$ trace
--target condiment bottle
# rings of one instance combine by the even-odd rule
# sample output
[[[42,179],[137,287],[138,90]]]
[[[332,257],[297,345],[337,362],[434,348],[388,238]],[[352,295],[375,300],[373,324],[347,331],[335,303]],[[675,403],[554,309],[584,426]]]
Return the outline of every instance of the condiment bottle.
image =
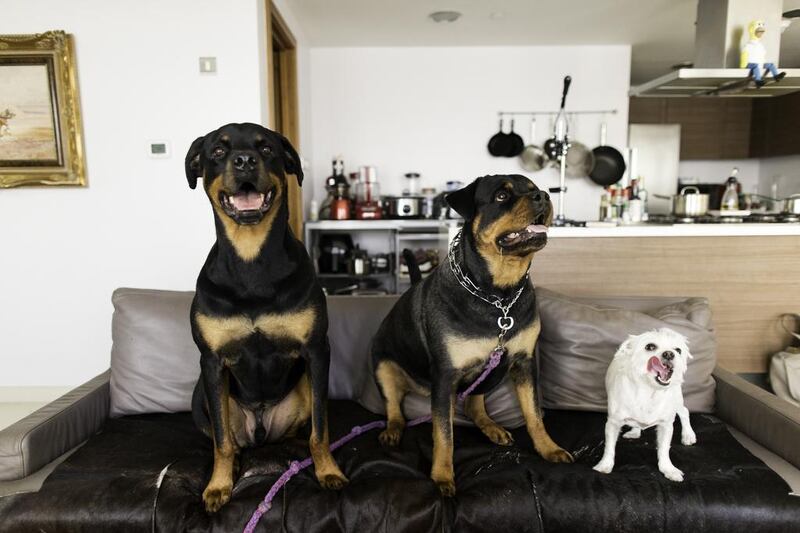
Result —
[[[738,173],[738,168],[734,167],[732,172],[726,183],[726,189],[722,198],[720,209],[724,211],[734,211],[739,209],[738,188],[738,183],[736,176]]]

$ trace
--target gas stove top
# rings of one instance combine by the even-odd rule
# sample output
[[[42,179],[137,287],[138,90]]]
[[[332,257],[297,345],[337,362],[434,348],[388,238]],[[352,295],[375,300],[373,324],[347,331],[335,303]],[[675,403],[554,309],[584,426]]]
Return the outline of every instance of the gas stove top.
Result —
[[[655,224],[716,224],[761,223],[800,223],[800,216],[796,215],[779,213],[758,213],[742,217],[729,216],[719,217],[708,215],[697,217],[679,217],[672,215],[650,215],[648,219],[648,223]]]

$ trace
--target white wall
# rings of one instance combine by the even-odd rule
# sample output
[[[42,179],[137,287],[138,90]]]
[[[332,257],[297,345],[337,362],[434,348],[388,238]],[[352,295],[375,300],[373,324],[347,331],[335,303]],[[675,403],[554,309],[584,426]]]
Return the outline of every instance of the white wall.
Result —
[[[490,157],[485,144],[498,128],[497,112],[501,110],[545,110],[558,108],[563,76],[569,74],[574,78],[566,106],[570,110],[617,109],[619,113],[608,118],[609,143],[619,148],[626,146],[630,52],[629,46],[563,46],[557,47],[311,48],[311,106],[314,195],[320,201],[324,196],[324,178],[329,175],[331,156],[343,155],[348,173],[365,164],[376,164],[383,194],[401,193],[404,172],[420,171],[423,184],[442,190],[446,180],[468,181],[488,173],[523,173],[516,159]],[[567,216],[580,219],[597,218],[600,188],[584,178],[568,180]],[[592,147],[598,143],[600,117],[580,118],[574,138]],[[540,187],[557,186],[557,173],[549,169],[531,176]],[[549,120],[538,121],[538,143],[549,137]],[[517,130],[528,141],[529,122],[517,122]]]
[[[183,173],[183,157],[192,139],[230,121],[265,121],[267,114],[263,42],[263,6],[260,0],[233,0],[222,5],[208,0],[71,0],[19,0],[4,3],[0,34],[31,33],[60,28],[75,35],[89,185],[82,189],[0,189],[0,355],[0,385],[74,385],[108,368],[110,345],[111,291],[118,286],[190,289],[214,239],[211,213],[202,190],[189,191]],[[145,151],[148,139],[169,139],[174,154],[168,159],[150,159]],[[198,74],[198,56],[217,56],[217,75]],[[300,72],[308,72],[303,53]],[[287,23],[295,23],[286,9]]]
[[[760,193],[769,196],[773,194],[772,187],[772,183],[776,184],[776,193],[778,198],[783,198],[796,193],[800,193],[800,156],[788,156],[765,159],[761,160],[760,167]]]
[[[733,167],[739,168],[737,178],[742,185],[742,192],[752,193],[758,190],[762,160],[756,159],[739,159],[735,160],[684,160],[679,163],[679,178],[683,181],[694,179],[701,183],[724,183],[731,174]]]

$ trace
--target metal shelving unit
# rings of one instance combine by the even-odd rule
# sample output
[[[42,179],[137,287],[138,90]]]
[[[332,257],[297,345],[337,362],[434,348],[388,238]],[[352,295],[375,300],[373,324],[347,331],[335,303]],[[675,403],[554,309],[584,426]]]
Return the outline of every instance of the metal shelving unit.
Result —
[[[389,281],[385,287],[389,293],[399,293],[404,291],[410,283],[409,275],[400,273],[400,256],[404,248],[434,248],[439,250],[440,261],[445,257],[448,244],[455,231],[461,224],[461,220],[424,220],[377,220],[373,221],[361,220],[331,221],[331,220],[306,222],[304,229],[306,247],[316,267],[320,256],[319,243],[320,236],[326,233],[349,233],[356,242],[360,234],[368,235],[378,233],[384,236],[377,240],[386,246],[382,249],[369,249],[370,254],[379,253],[389,253],[393,258],[392,271],[376,273],[365,276],[355,276],[347,274],[316,274],[322,279],[350,279],[379,278]]]

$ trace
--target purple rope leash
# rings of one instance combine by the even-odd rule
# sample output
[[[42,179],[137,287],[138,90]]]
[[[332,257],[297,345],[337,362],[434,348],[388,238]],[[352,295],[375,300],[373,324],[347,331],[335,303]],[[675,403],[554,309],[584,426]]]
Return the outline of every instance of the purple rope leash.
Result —
[[[280,489],[293,477],[302,470],[313,464],[313,458],[309,457],[299,462],[294,460],[289,467],[270,488],[262,502],[260,502],[244,529],[243,533],[254,533],[256,527],[262,516],[270,510],[274,498]],[[487,364],[482,372],[468,388],[458,394],[458,402],[462,401],[476,389],[499,364],[504,353],[504,349],[498,347],[493,350]],[[330,450],[333,451],[365,432],[386,427],[386,421],[379,420],[363,425],[353,427],[350,432],[337,440],[330,445]],[[411,427],[431,421],[431,415],[424,415],[408,422],[407,426]]]

